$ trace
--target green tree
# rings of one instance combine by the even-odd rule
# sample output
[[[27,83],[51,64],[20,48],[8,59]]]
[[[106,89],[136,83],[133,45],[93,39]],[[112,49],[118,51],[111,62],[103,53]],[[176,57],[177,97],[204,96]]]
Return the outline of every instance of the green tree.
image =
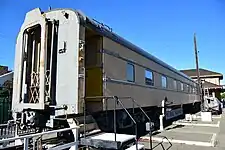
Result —
[[[221,99],[225,99],[225,93],[221,93]]]

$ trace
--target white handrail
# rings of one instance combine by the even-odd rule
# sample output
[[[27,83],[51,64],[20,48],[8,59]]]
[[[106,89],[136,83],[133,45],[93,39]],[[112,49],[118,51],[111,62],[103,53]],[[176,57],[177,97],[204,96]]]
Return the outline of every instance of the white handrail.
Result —
[[[38,133],[27,135],[16,137],[4,139],[0,140],[0,143],[9,142],[9,141],[13,141],[21,139],[30,138],[38,136],[42,136],[42,135],[55,133],[60,132],[71,130],[75,129],[79,129],[81,127],[77,126],[76,127],[68,128],[61,129],[57,130],[48,131],[46,132]]]

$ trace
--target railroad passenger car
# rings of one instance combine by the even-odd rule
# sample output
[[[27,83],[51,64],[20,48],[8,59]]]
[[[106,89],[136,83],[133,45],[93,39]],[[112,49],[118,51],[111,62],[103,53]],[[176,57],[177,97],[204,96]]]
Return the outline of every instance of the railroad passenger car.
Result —
[[[115,96],[121,99],[124,107],[130,112],[134,111],[133,114],[140,123],[145,122],[146,118],[141,115],[137,105],[132,102],[131,98],[135,100],[148,114],[151,118],[153,122],[157,120],[161,111],[161,104],[162,100],[167,99],[170,104],[171,109],[167,114],[167,119],[170,119],[178,115],[170,115],[177,111],[180,116],[184,111],[189,112],[199,107],[200,100],[198,84],[182,73],[116,34],[107,26],[88,17],[79,11],[68,9],[56,9],[44,12],[39,9],[34,9],[27,13],[24,21],[17,38],[15,61],[13,100],[12,108],[16,119],[20,118],[21,129],[25,126],[34,127],[54,127],[56,120],[60,117],[75,117],[84,113],[84,98],[85,100],[85,107],[88,113],[93,115],[102,130],[112,130],[113,113],[115,101],[107,99],[111,96]],[[116,103],[117,121],[118,130],[132,127],[132,123],[122,107],[122,106]],[[108,123],[104,120],[108,118]]]

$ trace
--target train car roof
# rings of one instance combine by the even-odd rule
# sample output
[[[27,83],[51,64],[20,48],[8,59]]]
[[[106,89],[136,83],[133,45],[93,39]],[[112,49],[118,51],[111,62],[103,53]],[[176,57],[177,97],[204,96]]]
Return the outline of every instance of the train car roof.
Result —
[[[104,24],[99,22],[96,20],[86,15],[81,11],[68,8],[64,8],[66,9],[54,9],[49,11],[64,10],[70,10],[75,12],[79,17],[81,23],[88,26],[92,28],[97,32],[102,35],[107,37],[119,43],[124,46],[141,55],[168,69],[177,74],[193,82],[195,82],[195,81],[185,74],[181,72],[169,65],[152,55],[139,47],[133,44],[127,40],[123,38],[117,34],[113,32],[111,28]]]

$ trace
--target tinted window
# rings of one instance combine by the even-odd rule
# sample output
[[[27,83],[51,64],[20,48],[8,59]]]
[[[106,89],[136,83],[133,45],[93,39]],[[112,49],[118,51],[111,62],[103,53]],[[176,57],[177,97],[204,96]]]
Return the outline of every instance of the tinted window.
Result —
[[[135,79],[134,74],[134,65],[130,63],[127,63],[127,69],[126,67],[127,71],[126,70],[127,74],[127,81],[134,82],[134,77]]]
[[[196,94],[195,88],[193,86],[193,89],[192,93]]]
[[[175,91],[177,88],[177,84],[176,80],[173,81],[174,87]]]
[[[189,92],[189,85],[186,85],[187,89],[187,92]]]
[[[167,78],[164,76],[162,76],[161,80],[162,78],[162,87],[165,88],[167,87]]]
[[[192,89],[194,88],[191,86],[190,85],[189,92],[190,93],[194,92],[193,91]]]
[[[181,84],[181,91],[185,90],[184,89],[184,86],[182,82]]]
[[[145,83],[148,85],[154,85],[153,78],[153,72],[152,72],[149,70],[145,70]]]

